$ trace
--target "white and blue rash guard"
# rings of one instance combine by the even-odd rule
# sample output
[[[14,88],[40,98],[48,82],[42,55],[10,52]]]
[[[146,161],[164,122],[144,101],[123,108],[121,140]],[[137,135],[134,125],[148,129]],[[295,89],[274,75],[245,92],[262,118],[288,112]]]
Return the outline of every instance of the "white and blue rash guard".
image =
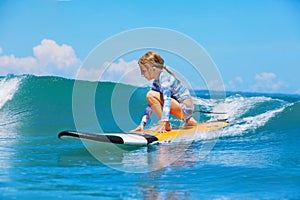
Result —
[[[164,102],[162,114],[161,121],[169,121],[169,118],[171,106],[171,98],[173,98],[179,102],[180,104],[186,99],[191,97],[189,90],[177,81],[177,79],[164,70],[162,70],[158,78],[158,80],[154,80],[152,86],[151,90],[157,91],[161,93],[162,93]],[[141,124],[145,126],[152,113],[151,105],[149,103],[142,118]],[[184,114],[184,118],[185,120],[192,116],[193,110],[193,108],[190,108],[183,104],[182,108],[187,110],[183,110]]]

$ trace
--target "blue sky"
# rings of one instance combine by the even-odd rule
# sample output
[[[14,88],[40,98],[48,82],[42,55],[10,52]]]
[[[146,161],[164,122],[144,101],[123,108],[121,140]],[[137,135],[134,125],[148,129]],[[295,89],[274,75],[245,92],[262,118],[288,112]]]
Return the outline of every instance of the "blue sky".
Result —
[[[269,0],[245,1],[241,0],[179,1],[95,1],[86,1],[74,0],[66,1],[44,0],[28,0],[24,1],[10,0],[0,0],[0,76],[4,76],[9,73],[18,74],[53,75],[67,77],[73,77],[76,70],[94,48],[108,38],[121,32],[137,28],[150,27],[158,27],[171,29],[187,35],[203,46],[216,64],[220,72],[227,90],[284,93],[295,93],[300,94],[300,79],[298,75],[300,71],[300,2],[295,0]],[[139,58],[128,57],[115,62],[116,66],[129,66]],[[180,71],[180,67],[174,66],[175,70]]]

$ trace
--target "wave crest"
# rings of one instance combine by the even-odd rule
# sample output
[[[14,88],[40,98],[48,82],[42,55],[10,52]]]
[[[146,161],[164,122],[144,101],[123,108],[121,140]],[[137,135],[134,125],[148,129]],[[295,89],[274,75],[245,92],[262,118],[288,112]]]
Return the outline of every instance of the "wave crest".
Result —
[[[23,78],[24,77],[15,77],[7,76],[0,80],[0,110],[6,103],[6,102],[12,99],[14,95],[18,90],[20,84]]]

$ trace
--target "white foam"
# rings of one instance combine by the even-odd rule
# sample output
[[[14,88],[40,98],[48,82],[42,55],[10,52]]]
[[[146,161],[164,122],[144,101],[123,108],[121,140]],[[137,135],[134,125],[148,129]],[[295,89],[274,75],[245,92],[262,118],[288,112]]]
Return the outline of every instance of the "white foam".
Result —
[[[207,132],[203,132],[186,135],[173,140],[170,142],[181,142],[179,143],[186,142],[190,142],[200,140],[212,140],[217,139],[221,137],[236,136],[244,135],[244,134],[250,132],[248,131],[253,131],[262,126],[278,113],[282,112],[284,110],[286,106],[285,106],[278,109],[272,110],[255,116],[247,117],[238,120],[234,122],[228,126],[222,129],[214,131]]]
[[[233,122],[233,125],[220,131],[218,135],[222,137],[227,136],[233,136],[242,135],[246,132],[253,131],[260,127],[264,126],[266,123],[278,113],[282,112],[285,108],[285,106],[274,110],[268,111],[264,113],[255,116],[247,117],[246,117],[236,122]]]
[[[1,80],[0,81],[0,109],[4,106],[7,101],[11,100],[18,89],[20,83],[22,79],[21,77],[15,77],[11,78],[7,77]]]
[[[220,114],[212,115],[212,120],[223,119],[227,119],[230,121],[235,120],[237,119],[248,111],[256,105],[257,103],[264,102],[272,100],[272,98],[266,97],[243,97],[239,95],[235,95],[227,98],[224,100],[206,99],[196,98],[195,97],[194,102],[196,105],[200,105],[206,109],[212,112],[219,113],[227,113],[225,114]]]
[[[227,113],[225,118],[229,119],[228,121],[232,123],[223,129],[215,131],[209,132],[196,133],[187,137],[180,138],[181,140],[186,142],[194,140],[209,140],[216,139],[220,137],[237,136],[256,130],[258,128],[263,126],[272,118],[278,113],[282,112],[288,105],[288,104],[282,106],[278,108],[272,110],[268,110],[260,114],[255,115],[251,116],[242,116],[245,114],[251,109],[255,107],[258,103],[261,103],[271,101],[282,101],[266,97],[244,97],[238,95],[229,97],[222,101],[213,99],[201,99],[197,98],[195,103],[201,105],[204,109],[209,110],[213,112],[223,112]],[[212,115],[212,119],[211,121],[224,118],[225,115]]]

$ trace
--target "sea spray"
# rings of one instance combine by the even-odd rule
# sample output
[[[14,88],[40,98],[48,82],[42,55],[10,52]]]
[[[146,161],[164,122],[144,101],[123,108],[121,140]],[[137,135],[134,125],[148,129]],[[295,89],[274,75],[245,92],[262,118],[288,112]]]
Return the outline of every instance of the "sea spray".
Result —
[[[23,78],[24,77],[12,77],[8,76],[0,80],[0,109],[4,106],[7,101],[11,100],[18,89],[19,86]]]

